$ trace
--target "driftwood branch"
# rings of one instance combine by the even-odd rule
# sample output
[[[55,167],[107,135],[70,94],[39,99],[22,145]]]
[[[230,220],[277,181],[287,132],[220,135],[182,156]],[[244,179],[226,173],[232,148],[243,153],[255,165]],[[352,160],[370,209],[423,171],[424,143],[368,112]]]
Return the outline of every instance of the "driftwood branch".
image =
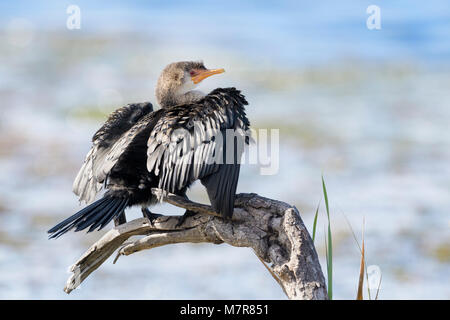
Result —
[[[314,299],[327,299],[327,293],[324,278],[312,240],[296,208],[282,202],[269,199],[253,194],[239,194],[236,198],[233,220],[226,220],[222,218],[207,205],[195,203],[178,196],[170,194],[164,197],[164,201],[198,213],[186,219],[181,225],[177,226],[180,221],[180,216],[160,216],[151,223],[148,219],[144,218],[137,219],[116,227],[107,233],[93,245],[86,252],[71,268],[72,274],[68,280],[64,292],[70,293],[119,248],[114,263],[121,257],[140,251],[174,243],[211,243],[218,244],[225,243],[238,247],[250,247],[282,288],[289,299],[309,300]],[[133,242],[125,243],[129,237],[141,234],[145,236]],[[154,193],[161,192],[155,188]]]

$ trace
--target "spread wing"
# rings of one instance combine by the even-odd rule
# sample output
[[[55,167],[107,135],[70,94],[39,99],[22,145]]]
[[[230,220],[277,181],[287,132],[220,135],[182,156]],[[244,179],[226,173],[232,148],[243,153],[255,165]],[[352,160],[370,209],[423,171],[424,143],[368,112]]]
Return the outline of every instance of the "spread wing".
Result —
[[[172,193],[183,188],[198,179],[206,186],[211,203],[214,209],[226,216],[231,217],[233,211],[235,194],[239,175],[240,161],[244,148],[244,143],[249,143],[246,136],[249,123],[246,117],[244,107],[248,103],[236,88],[229,88],[225,89],[217,89],[198,102],[186,105],[180,105],[166,109],[165,115],[161,117],[151,132],[148,144],[147,170],[159,176],[159,188]],[[233,136],[231,145],[227,136]]]
[[[94,200],[97,193],[102,189],[103,185],[107,178],[110,171],[117,162],[119,158],[136,135],[146,126],[145,117],[153,112],[153,108],[151,103],[138,103],[136,104],[129,104],[113,112],[105,123],[95,134],[92,139],[93,145],[86,157],[83,165],[79,171],[73,184],[73,192],[78,195],[80,200],[89,203]]]

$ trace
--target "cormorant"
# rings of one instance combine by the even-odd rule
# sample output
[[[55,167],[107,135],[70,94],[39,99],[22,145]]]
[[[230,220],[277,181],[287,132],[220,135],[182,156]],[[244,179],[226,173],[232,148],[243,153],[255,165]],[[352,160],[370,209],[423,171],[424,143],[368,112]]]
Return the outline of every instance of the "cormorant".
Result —
[[[194,89],[203,80],[211,75],[223,73],[223,69],[208,70],[202,62],[183,61],[169,64],[160,75],[155,91],[157,100],[161,108],[155,112],[150,102],[129,104],[113,112],[104,124],[94,135],[92,139],[93,144],[73,184],[73,192],[89,205],[49,230],[50,238],[56,238],[72,229],[78,231],[88,228],[88,232],[105,227],[113,218],[116,226],[126,222],[124,210],[128,207],[140,205],[144,215],[152,221],[157,216],[149,211],[147,207],[158,202],[158,198],[150,190],[156,188],[185,197],[187,190],[194,181],[199,180],[205,186],[213,209],[225,217],[232,218],[234,202],[240,167],[240,160],[243,149],[237,147],[237,140],[249,142],[245,132],[250,128],[244,106],[248,104],[244,96],[236,88],[218,88],[206,95]],[[229,160],[230,141],[225,138],[230,128],[234,134],[231,151],[235,154]],[[94,202],[95,197],[103,188],[107,189],[102,198]],[[186,211],[185,217],[193,213]]]

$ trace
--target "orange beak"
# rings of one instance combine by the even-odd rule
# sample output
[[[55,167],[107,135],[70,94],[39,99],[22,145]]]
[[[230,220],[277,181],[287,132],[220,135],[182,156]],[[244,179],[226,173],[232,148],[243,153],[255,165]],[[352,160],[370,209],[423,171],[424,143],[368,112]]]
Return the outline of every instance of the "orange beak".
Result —
[[[197,70],[196,74],[190,77],[195,85],[199,83],[206,78],[216,74],[224,73],[226,71],[223,69],[216,69],[210,70],[206,69],[208,70]]]

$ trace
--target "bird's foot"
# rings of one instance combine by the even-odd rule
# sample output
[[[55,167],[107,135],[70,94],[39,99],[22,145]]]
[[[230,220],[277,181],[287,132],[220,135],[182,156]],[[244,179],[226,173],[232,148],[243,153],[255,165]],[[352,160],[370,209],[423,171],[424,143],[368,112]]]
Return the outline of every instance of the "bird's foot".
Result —
[[[161,214],[157,214],[153,213],[147,208],[143,207],[141,210],[145,218],[149,219],[151,225],[153,226],[153,222],[159,217],[162,216]]]
[[[175,227],[177,228],[181,226],[185,222],[187,218],[197,215],[197,212],[192,211],[188,210],[187,209],[183,215],[179,217],[179,220]]]
[[[114,223],[115,227],[116,227],[127,222],[126,217],[124,212],[123,211],[120,215],[114,218]]]

